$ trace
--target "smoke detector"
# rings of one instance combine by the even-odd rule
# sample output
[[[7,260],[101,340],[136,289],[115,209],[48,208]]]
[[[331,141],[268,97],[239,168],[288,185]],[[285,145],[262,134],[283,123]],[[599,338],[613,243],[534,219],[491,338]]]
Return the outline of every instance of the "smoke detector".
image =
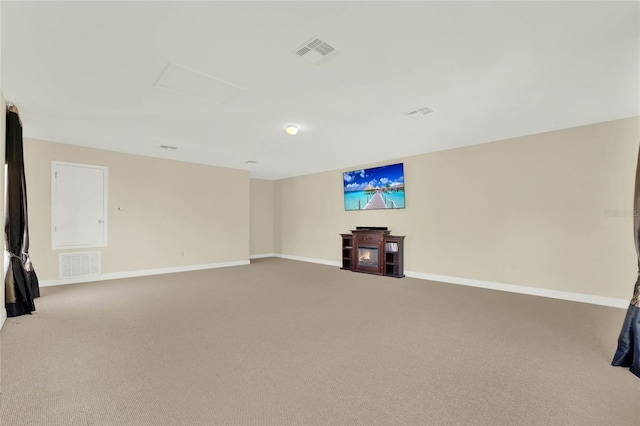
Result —
[[[312,39],[295,49],[293,53],[311,63],[318,63],[322,60],[333,56],[338,52],[332,46],[315,36]]]

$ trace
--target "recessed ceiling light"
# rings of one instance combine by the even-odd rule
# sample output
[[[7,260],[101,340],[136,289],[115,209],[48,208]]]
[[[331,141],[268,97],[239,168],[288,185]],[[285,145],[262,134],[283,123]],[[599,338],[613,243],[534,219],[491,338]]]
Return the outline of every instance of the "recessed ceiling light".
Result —
[[[297,126],[293,125],[287,125],[285,128],[285,132],[289,135],[295,135],[298,133],[299,129]]]
[[[162,149],[173,150],[177,150],[178,148],[174,146],[164,145],[160,145],[161,150]]]
[[[249,160],[245,161],[245,164],[256,164],[256,161],[252,160]]]

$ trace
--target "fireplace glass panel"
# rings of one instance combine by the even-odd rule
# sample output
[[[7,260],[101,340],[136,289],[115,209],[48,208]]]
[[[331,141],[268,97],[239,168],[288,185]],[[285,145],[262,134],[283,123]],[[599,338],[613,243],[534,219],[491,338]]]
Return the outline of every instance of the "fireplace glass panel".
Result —
[[[374,247],[358,247],[358,262],[359,266],[371,267],[376,268],[378,267],[378,249]]]

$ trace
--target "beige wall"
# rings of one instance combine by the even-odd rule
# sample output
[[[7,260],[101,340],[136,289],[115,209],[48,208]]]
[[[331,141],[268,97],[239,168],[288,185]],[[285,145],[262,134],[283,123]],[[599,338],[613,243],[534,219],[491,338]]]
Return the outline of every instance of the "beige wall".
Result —
[[[274,181],[257,179],[251,179],[250,186],[250,255],[274,254]]]
[[[30,254],[40,280],[59,280],[58,254],[62,251],[51,249],[51,160],[105,166],[109,168],[108,197],[108,247],[99,249],[102,253],[102,273],[112,273],[228,262],[245,261],[249,258],[249,174],[245,171],[124,154],[30,139],[25,139],[25,165],[28,193],[31,245]]]
[[[333,171],[277,181],[275,189],[275,251],[283,254],[339,262],[339,234],[359,226],[388,226],[395,235],[405,235],[405,270],[410,271],[625,299],[631,296],[636,269],[631,216],[607,216],[606,210],[632,209],[635,163],[640,137],[640,119],[636,117],[400,159],[404,163],[407,209],[344,212],[342,191],[342,170]]]

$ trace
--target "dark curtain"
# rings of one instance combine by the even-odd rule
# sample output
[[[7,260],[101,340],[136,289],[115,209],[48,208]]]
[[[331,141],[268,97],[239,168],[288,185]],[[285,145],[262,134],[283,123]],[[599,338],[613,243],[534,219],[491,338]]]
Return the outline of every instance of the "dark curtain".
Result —
[[[5,305],[8,317],[13,317],[30,313],[35,310],[34,298],[39,297],[39,287],[37,277],[28,254],[29,246],[28,220],[27,213],[27,197],[24,167],[22,127],[17,111],[8,110],[6,128],[6,156],[7,174],[6,215],[5,224],[6,248],[10,257],[10,265],[5,278]]]
[[[619,337],[617,350],[612,361],[612,366],[618,366],[629,367],[631,372],[640,378],[640,217],[637,216],[640,214],[640,151],[639,151],[636,169],[634,205],[634,234],[636,250],[638,258],[638,277],[635,284],[634,291]]]

